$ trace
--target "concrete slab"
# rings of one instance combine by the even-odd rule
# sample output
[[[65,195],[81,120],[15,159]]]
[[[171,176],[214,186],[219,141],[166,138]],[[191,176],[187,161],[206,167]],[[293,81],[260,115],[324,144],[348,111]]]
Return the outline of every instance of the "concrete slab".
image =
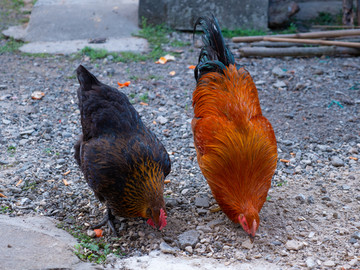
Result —
[[[104,0],[100,1],[92,0],[38,0],[33,8],[28,26],[24,30],[23,26],[11,27],[3,32],[4,35],[23,40],[29,43],[20,48],[20,51],[31,53],[53,53],[66,54],[75,52],[87,46],[95,48],[102,48],[112,51],[121,51],[144,52],[148,50],[147,40],[134,37],[131,35],[139,31],[138,22],[138,5],[139,0]],[[91,39],[106,39],[106,42],[101,44],[91,44],[87,42]]]
[[[127,37],[129,38],[108,39],[105,43],[95,44],[91,43],[87,40],[69,40],[65,41],[45,42],[40,41],[28,43],[20,47],[20,51],[27,53],[38,53],[61,54],[68,54],[75,53],[87,46],[92,48],[99,49],[105,49],[110,52],[117,52],[128,51],[137,53],[147,51],[148,45],[147,41],[144,39],[133,37]]]
[[[0,259],[1,257],[0,269],[10,269],[14,270],[31,269],[74,269],[78,270],[93,269],[100,269],[89,263],[84,263],[78,259],[72,250],[77,240],[63,230],[56,228],[56,222],[49,218],[40,216],[10,217],[6,215],[0,215],[0,229],[1,233],[0,250]]]

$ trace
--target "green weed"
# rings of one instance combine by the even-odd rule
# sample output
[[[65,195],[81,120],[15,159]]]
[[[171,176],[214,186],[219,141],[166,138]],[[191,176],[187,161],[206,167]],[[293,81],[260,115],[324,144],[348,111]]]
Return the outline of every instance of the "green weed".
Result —
[[[24,43],[20,41],[18,41],[12,38],[8,38],[10,39],[6,39],[6,41],[5,45],[1,46],[0,47],[0,54],[7,53],[12,53],[18,51],[18,50]],[[3,36],[1,36],[1,39],[5,39],[5,37]]]
[[[173,47],[182,47],[189,46],[192,44],[189,42],[184,42],[179,40],[175,40],[173,41],[169,44]]]
[[[224,28],[222,31],[223,36],[226,38],[231,38],[241,36],[253,36],[264,35],[268,34],[266,32],[262,30],[248,29],[239,29],[231,30]]]
[[[89,57],[91,60],[102,59],[108,56],[109,54],[107,50],[103,49],[96,49],[86,46],[80,52],[81,55],[85,55]]]
[[[142,102],[147,103],[148,103],[148,93],[147,92],[139,96],[139,98]]]

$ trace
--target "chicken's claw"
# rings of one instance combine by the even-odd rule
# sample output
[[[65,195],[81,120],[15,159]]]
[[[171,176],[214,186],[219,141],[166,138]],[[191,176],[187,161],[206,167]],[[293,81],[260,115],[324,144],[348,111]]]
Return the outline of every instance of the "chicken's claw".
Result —
[[[108,207],[106,215],[104,217],[100,222],[101,223],[96,224],[91,226],[92,229],[97,229],[105,225],[106,224],[108,224],[113,234],[117,237],[118,237],[118,235],[114,226],[113,220],[114,222],[115,217],[111,212],[111,211]]]

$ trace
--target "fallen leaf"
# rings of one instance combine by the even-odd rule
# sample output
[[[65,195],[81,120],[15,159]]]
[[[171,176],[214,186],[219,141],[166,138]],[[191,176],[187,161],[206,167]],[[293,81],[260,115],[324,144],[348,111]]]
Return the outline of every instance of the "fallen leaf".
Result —
[[[31,94],[31,98],[34,100],[41,100],[45,95],[46,94],[40,91],[35,91]]]
[[[20,185],[23,181],[21,178],[16,184],[16,187]]]
[[[175,61],[175,57],[172,55],[168,54],[164,56],[159,58],[159,60],[154,63],[160,64],[164,64],[170,61]]]
[[[160,57],[158,61],[154,62],[157,64],[165,64],[167,61],[168,60],[164,57]]]
[[[0,197],[7,198],[7,196],[3,195],[5,194],[0,193]]]
[[[289,163],[290,161],[291,160],[281,159],[280,158],[280,162]]]
[[[156,125],[157,124],[156,121],[153,121],[153,124]]]
[[[195,69],[197,67],[195,65],[191,65],[187,68],[191,69]]]
[[[173,76],[177,73],[174,71],[173,71],[169,72],[170,77],[171,76]]]
[[[142,102],[140,102],[140,105],[147,106],[148,106],[148,103]]]
[[[164,180],[164,184],[167,184],[171,182],[170,180]]]
[[[129,86],[131,82],[129,81],[127,81],[123,83],[117,82],[118,86],[118,88],[128,87]]]
[[[103,230],[101,229],[94,229],[95,235],[97,238],[104,236],[103,235]]]
[[[70,170],[68,171],[63,174],[64,176],[68,175],[71,171]]]
[[[359,158],[355,157],[350,156],[349,159],[351,159],[357,161],[358,159]]]
[[[65,186],[68,186],[69,184],[66,179],[63,179],[63,182]]]

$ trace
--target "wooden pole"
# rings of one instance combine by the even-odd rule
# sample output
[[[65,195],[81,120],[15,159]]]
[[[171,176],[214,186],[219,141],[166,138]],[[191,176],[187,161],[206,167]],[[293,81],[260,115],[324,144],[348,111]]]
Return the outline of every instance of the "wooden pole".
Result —
[[[288,38],[270,37],[264,37],[264,41],[283,42],[301,43],[308,44],[324,45],[329,46],[337,46],[355,48],[360,48],[360,43],[353,42],[335,41],[322,40],[302,39]]]
[[[252,47],[243,47],[239,49],[240,55],[245,57],[249,56],[272,57],[281,57],[288,56],[299,57],[297,56],[304,57],[312,56],[333,55],[341,55],[345,54],[354,55],[360,55],[360,50],[353,48],[344,48],[332,47],[326,46],[328,47],[300,47],[278,48]]]
[[[231,40],[235,43],[244,42],[248,42],[261,41],[266,37],[278,37],[299,38],[330,38],[348,36],[355,36],[360,35],[360,29],[352,29],[348,30],[341,30],[325,31],[311,32],[305,33],[289,34],[279,35],[255,36],[235,37]]]

